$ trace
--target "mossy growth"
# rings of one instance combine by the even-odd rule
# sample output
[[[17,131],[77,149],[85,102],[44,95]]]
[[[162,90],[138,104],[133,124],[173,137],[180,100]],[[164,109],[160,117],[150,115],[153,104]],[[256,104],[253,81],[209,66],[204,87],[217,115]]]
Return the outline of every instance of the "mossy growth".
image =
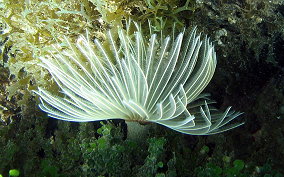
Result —
[[[159,174],[175,174],[175,156],[170,159],[166,158],[166,142],[165,138],[149,138],[146,144],[142,146],[133,141],[126,140],[120,126],[116,126],[111,123],[91,124],[93,123],[83,123],[78,126],[71,123],[62,121],[58,122],[52,119],[37,119],[35,124],[29,120],[18,122],[17,128],[13,123],[0,129],[1,137],[0,145],[3,151],[0,154],[0,173],[7,177],[9,169],[16,168],[20,171],[22,176],[49,176],[53,177],[70,176],[139,176],[142,174],[149,176]],[[11,133],[8,136],[7,132]]]
[[[263,166],[253,168],[250,164],[244,164],[246,163],[242,160],[234,160],[233,163],[228,163],[223,166],[219,166],[216,164],[210,162],[205,164],[204,166],[199,167],[195,169],[195,176],[200,177],[219,177],[223,176],[226,177],[245,177],[249,176],[262,177],[283,177],[283,174],[280,173],[272,169],[271,167],[268,163]]]
[[[1,138],[0,145],[3,149],[0,153],[0,173],[7,177],[10,169],[18,169],[23,176],[48,176],[52,177],[75,176],[151,176],[161,177],[164,176],[170,177],[179,176],[215,176],[221,174],[220,176],[232,175],[242,176],[256,174],[256,176],[270,175],[273,177],[280,177],[281,174],[272,169],[271,165],[261,166],[257,166],[241,160],[235,160],[231,157],[219,157],[211,154],[214,150],[207,146],[197,144],[196,148],[191,148],[172,132],[161,132],[166,136],[152,137],[145,138],[145,144],[140,144],[135,141],[128,140],[119,122],[115,124],[110,122],[80,123],[80,124],[54,120],[54,119],[30,117],[22,120],[17,120],[17,124],[10,124],[0,128],[0,134]],[[171,145],[174,143],[179,143],[176,147]]]
[[[167,141],[163,138],[149,138],[147,146],[148,146],[148,151],[141,149],[141,145],[138,145],[136,141],[123,140],[122,134],[116,131],[119,129],[115,129],[112,124],[106,124],[102,123],[102,127],[97,130],[97,133],[101,136],[96,139],[87,139],[80,145],[83,153],[82,155],[84,162],[82,169],[87,175],[114,176],[152,176],[158,174],[159,169],[163,168],[163,164],[172,163],[170,162],[175,160],[173,159],[167,162],[163,157],[165,156],[165,151],[164,146]],[[171,168],[165,173],[174,173]]]

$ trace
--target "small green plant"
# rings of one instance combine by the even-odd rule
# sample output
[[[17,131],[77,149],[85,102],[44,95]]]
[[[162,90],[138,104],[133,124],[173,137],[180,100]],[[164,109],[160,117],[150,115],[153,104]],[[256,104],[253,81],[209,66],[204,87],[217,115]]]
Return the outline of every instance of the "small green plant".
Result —
[[[145,6],[145,11],[141,18],[143,19],[141,20],[149,19],[153,22],[154,30],[155,31],[159,31],[167,29],[172,29],[172,24],[177,24],[178,27],[182,27],[184,22],[180,21],[180,20],[179,16],[182,15],[182,12],[187,11],[194,12],[196,8],[195,1],[191,0],[187,0],[183,2],[178,0],[173,0],[169,1],[167,0],[146,0],[145,2],[144,0]],[[182,5],[180,4],[183,3]]]
[[[242,170],[244,169],[245,165],[244,161],[240,160],[235,160],[233,163],[233,167],[230,167],[224,170],[224,174],[225,174],[229,177],[238,176],[242,177],[240,176],[245,176],[247,175],[241,172],[243,172]]]
[[[207,154],[209,151],[210,150],[208,146],[205,145],[201,148],[200,153],[203,154]]]
[[[195,172],[196,172],[196,176],[201,177],[221,177],[219,176],[233,177],[237,176],[238,177],[245,177],[249,175],[244,171],[245,164],[244,161],[240,160],[235,160],[232,165],[226,166],[225,164],[223,168],[221,165],[221,167],[211,162],[207,163],[204,167],[198,167]]]
[[[9,176],[14,177],[16,177],[20,175],[20,171],[16,169],[13,169],[9,170]]]
[[[93,175],[100,176],[98,175],[106,176],[104,175],[117,176],[119,174],[123,175],[124,174],[131,174],[131,169],[129,159],[132,159],[131,154],[133,150],[136,145],[134,142],[124,141],[122,140],[123,136],[122,132],[112,124],[108,123],[109,124],[101,123],[102,127],[97,130],[99,137],[95,138],[85,139],[80,145],[82,152],[82,157],[84,162],[83,166],[83,170],[87,176]]]
[[[52,165],[52,163],[48,160],[43,160],[41,163],[41,176],[52,177],[58,177],[62,176],[58,173],[59,170],[56,166]]]
[[[282,177],[284,176],[283,174],[272,169],[271,164],[267,163],[266,164],[262,165],[264,166],[256,167],[256,172],[259,174],[256,176],[261,177]]]
[[[157,173],[158,168],[163,168],[164,165],[160,158],[161,158],[161,155],[164,151],[164,146],[166,142],[166,139],[164,138],[151,138],[147,140],[149,144],[148,151],[149,154],[145,160],[144,164],[143,166],[139,168],[139,171],[137,176],[152,176]]]

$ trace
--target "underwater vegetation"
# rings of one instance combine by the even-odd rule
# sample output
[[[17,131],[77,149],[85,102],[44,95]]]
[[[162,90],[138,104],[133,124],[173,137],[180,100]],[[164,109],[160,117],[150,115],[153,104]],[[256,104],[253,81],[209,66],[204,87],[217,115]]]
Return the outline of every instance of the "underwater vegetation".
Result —
[[[183,133],[197,135],[206,135],[219,133],[236,127],[242,124],[225,125],[242,113],[230,111],[230,107],[223,113],[209,113],[217,111],[207,105],[207,94],[200,94],[210,81],[214,73],[216,65],[216,55],[213,46],[206,37],[202,41],[194,28],[191,32],[185,30],[176,36],[168,37],[158,36],[150,31],[150,39],[147,39],[147,33],[143,33],[140,25],[134,22],[135,32],[130,32],[132,22],[128,22],[126,32],[119,27],[117,32],[119,37],[118,43],[113,37],[112,32],[108,32],[108,43],[104,46],[95,38],[95,48],[88,37],[80,36],[75,46],[66,39],[67,49],[62,51],[56,50],[50,51],[51,55],[41,57],[42,66],[47,68],[61,89],[63,96],[59,97],[41,88],[36,92],[41,98],[40,108],[54,118],[70,121],[83,122],[113,119],[122,119],[132,122],[154,122]]]
[[[0,176],[92,176],[201,176],[226,176],[279,177],[283,176],[284,142],[284,107],[284,59],[284,0],[260,0],[256,1],[240,0],[236,1],[226,0],[82,0],[73,1],[55,0],[1,0],[0,5],[0,146]],[[215,106],[220,110],[225,110],[231,105],[237,110],[244,112],[245,124],[237,129],[210,136],[192,136],[183,134],[155,123],[142,126],[148,135],[143,137],[142,143],[129,138],[128,125],[133,122],[121,120],[81,123],[76,123],[48,118],[46,114],[38,108],[38,98],[32,91],[39,87],[59,99],[71,100],[60,89],[48,70],[38,65],[40,55],[51,62],[56,62],[56,58],[50,57],[50,51],[55,55],[75,49],[80,56],[79,60],[85,63],[86,59],[76,45],[77,37],[88,29],[90,45],[93,49],[99,49],[92,39],[97,39],[109,55],[114,56],[107,33],[111,33],[117,48],[121,47],[117,27],[135,43],[137,30],[133,24],[129,31],[125,30],[125,20],[130,18],[141,23],[142,35],[145,39],[144,44],[148,46],[151,35],[157,33],[157,46],[161,46],[169,33],[171,48],[179,33],[184,31],[182,44],[191,33],[183,30],[183,26],[198,26],[198,31],[209,35],[217,55],[218,63],[213,77],[203,92],[212,94],[209,97],[216,101],[213,108],[213,102],[206,97],[188,104],[187,108],[191,115],[200,115],[200,107],[191,107],[200,103],[206,114],[205,99],[211,115],[216,115]],[[146,20],[152,21],[152,33],[148,34],[149,27]],[[105,61],[100,50],[96,50],[99,58]],[[204,44],[205,37],[200,36],[200,43]],[[77,66],[71,59],[65,56],[72,65]],[[172,32],[173,24],[176,24],[176,32]],[[113,56],[111,62],[118,66]],[[65,36],[72,46],[66,43]],[[119,55],[123,56],[123,48]],[[164,35],[159,34],[162,29]],[[104,68],[109,68],[103,63]],[[200,68],[196,64],[195,69]],[[81,74],[83,70],[77,70]],[[196,32],[195,37],[200,35]],[[52,45],[56,46],[57,52]]]

